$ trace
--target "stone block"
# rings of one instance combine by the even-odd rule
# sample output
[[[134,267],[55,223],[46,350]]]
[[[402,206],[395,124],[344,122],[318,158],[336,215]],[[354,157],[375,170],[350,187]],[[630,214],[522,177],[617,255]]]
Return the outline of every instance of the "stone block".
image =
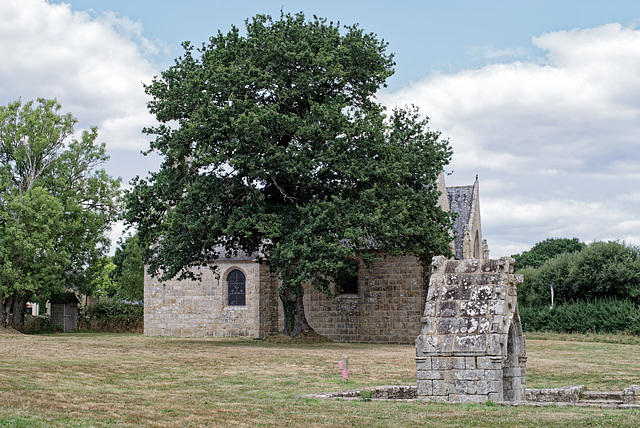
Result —
[[[486,335],[467,335],[465,336],[456,336],[453,349],[454,353],[469,354],[476,354],[485,353],[487,348]]]
[[[476,357],[464,357],[465,359],[465,369],[476,369]]]
[[[446,356],[454,354],[453,353],[453,347],[454,335],[450,334],[447,334],[442,336],[442,342],[440,350],[441,354],[442,355],[446,355]]]
[[[486,369],[488,370],[482,370],[481,379],[481,380],[494,381],[501,381],[503,378],[503,374],[502,376],[503,371],[502,369],[498,369],[492,370]]]
[[[476,381],[479,380],[482,373],[482,371],[479,371],[474,369],[472,370],[454,370],[453,374],[455,379],[462,380]]]
[[[494,300],[488,303],[488,314],[491,315],[505,315],[505,302],[502,300]]]
[[[450,370],[454,368],[454,357],[446,356],[448,357],[434,357],[436,356],[432,357],[432,369],[435,370]]]
[[[454,273],[450,273],[452,274],[447,274],[445,277],[445,284],[448,286],[452,286],[459,285],[462,278],[460,274]]]
[[[433,380],[433,394],[440,396],[446,396],[452,394],[467,394],[468,388],[468,383],[464,381],[454,380]]]
[[[623,402],[626,404],[640,404],[640,385],[633,385],[623,390]]]
[[[477,392],[479,394],[485,394],[494,393],[502,391],[502,387],[501,382],[497,380],[493,380],[481,379],[476,382]]]
[[[474,287],[470,286],[460,285],[458,286],[447,287],[444,291],[442,297],[445,300],[471,300],[471,293]]]
[[[490,334],[488,340],[488,347],[487,351],[488,355],[506,355],[506,334]]]
[[[480,301],[488,301],[492,299],[494,299],[494,289],[492,285],[482,285],[477,288],[477,299]]]
[[[477,356],[476,359],[477,368],[481,369],[492,370],[502,369],[502,361],[491,357],[492,356]]]
[[[505,321],[504,317],[500,315],[497,315],[493,317],[493,323],[492,321],[490,332],[493,333],[500,333],[504,331],[505,331]]]
[[[429,317],[436,316],[436,306],[435,302],[431,301],[427,301],[425,305],[425,308],[423,314],[424,317]]]
[[[460,304],[459,316],[464,317],[483,317],[487,315],[489,307],[489,305],[487,302],[471,301],[463,301]]]
[[[441,353],[442,347],[442,341],[441,337],[437,336],[433,336],[419,335],[416,340],[416,352],[418,357]]]
[[[444,287],[431,285],[429,288],[427,299],[429,301],[437,301],[441,299],[442,291]]]
[[[500,271],[500,268],[499,261],[494,259],[487,259],[482,261],[481,270],[481,271],[486,273],[489,272],[494,272],[496,273]]]
[[[432,357],[426,356],[428,357],[417,357],[416,360],[416,366],[418,371],[425,370],[431,370],[432,368]]]
[[[430,380],[420,380],[420,378],[417,384],[417,391],[418,397],[425,396],[432,396],[433,394],[433,382]]]
[[[487,398],[495,402],[500,402],[504,401],[503,398],[503,393],[501,392],[497,392],[493,393],[489,393]]]
[[[423,317],[422,320],[421,334],[424,335],[431,335],[436,333],[437,331],[437,318],[433,317]]]
[[[443,317],[455,317],[458,313],[458,302],[454,301],[443,301],[439,303],[436,312],[436,316]]]
[[[419,370],[417,373],[417,378],[419,381],[426,380],[441,380],[445,379],[445,373],[447,373],[447,371],[432,370]]]
[[[459,403],[457,404],[471,403],[480,404],[485,403],[489,398],[485,395],[467,395],[451,394],[448,401],[451,403]]]

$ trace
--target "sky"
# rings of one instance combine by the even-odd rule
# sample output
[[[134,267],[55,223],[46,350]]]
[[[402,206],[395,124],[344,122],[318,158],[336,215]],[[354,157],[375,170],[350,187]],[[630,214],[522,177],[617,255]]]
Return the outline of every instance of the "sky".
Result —
[[[157,155],[142,156],[151,139],[140,130],[154,123],[143,87],[181,56],[183,40],[199,45],[219,31],[225,33],[234,25],[243,30],[245,20],[257,14],[304,13],[310,17],[315,15],[346,25],[355,24],[385,40],[394,54],[396,72],[377,96],[380,102],[390,107],[414,104],[430,119],[430,128],[441,132],[454,149],[453,161],[447,167],[447,185],[469,185],[479,176],[483,234],[494,258],[519,253],[549,237],[578,237],[581,241],[618,240],[640,246],[640,2],[633,0],[590,1],[586,0],[376,1],[209,0],[153,1],[143,0],[0,0],[0,106],[18,99],[55,98],[79,120],[77,131],[96,125],[111,157],[105,168],[110,175],[122,177],[124,187],[136,175],[143,177],[160,166]],[[114,240],[123,232],[120,224],[113,229]]]

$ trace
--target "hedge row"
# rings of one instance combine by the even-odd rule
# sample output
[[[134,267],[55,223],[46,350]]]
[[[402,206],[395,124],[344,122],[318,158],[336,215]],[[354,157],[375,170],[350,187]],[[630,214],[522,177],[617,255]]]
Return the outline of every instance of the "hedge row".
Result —
[[[625,332],[640,336],[640,307],[628,300],[604,299],[591,302],[582,301],[562,304],[551,309],[547,306],[520,306],[519,311],[524,331],[552,331],[566,333],[585,333],[589,332],[600,333],[610,333]]]
[[[112,332],[116,333],[123,332],[142,333],[144,326],[144,318],[143,305],[139,303],[134,303],[113,299],[102,299],[95,304],[88,306],[81,311],[78,321],[78,329],[82,331],[89,331]]]

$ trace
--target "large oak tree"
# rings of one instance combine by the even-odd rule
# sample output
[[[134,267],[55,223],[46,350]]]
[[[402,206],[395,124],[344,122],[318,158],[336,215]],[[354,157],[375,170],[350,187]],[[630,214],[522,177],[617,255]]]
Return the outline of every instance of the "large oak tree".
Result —
[[[383,255],[414,254],[426,262],[435,254],[449,254],[451,218],[437,206],[438,193],[435,183],[451,155],[451,149],[413,108],[395,110],[389,116],[374,96],[393,72],[394,63],[385,43],[355,26],[345,27],[315,17],[309,21],[301,14],[282,15],[278,21],[261,14],[246,22],[245,36],[235,27],[226,34],[219,33],[197,49],[185,42],[183,56],[145,88],[152,99],[148,106],[161,124],[145,131],[156,136],[150,148],[165,157],[160,170],[146,179],[135,179],[127,200],[129,222],[137,227],[142,241],[153,243],[147,255],[151,273],[164,279],[194,277],[192,266],[214,265],[217,258],[240,251],[261,256],[282,282],[278,292],[285,312],[285,333],[291,336],[310,329],[303,311],[303,284],[310,282],[330,295],[331,280],[354,274],[358,265],[367,265]]]

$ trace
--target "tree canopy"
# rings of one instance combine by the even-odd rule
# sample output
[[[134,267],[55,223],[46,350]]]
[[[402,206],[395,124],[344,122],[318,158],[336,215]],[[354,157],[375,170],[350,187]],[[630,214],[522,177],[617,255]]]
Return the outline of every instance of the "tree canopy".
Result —
[[[537,243],[528,251],[525,251],[520,254],[511,255],[516,259],[515,267],[517,270],[528,267],[538,268],[546,261],[553,258],[558,255],[564,253],[571,253],[580,251],[587,246],[578,240],[578,238],[549,238],[545,240]]]
[[[149,108],[161,124],[145,131],[156,136],[150,148],[165,157],[160,169],[146,179],[135,179],[127,198],[127,220],[136,226],[141,240],[152,244],[147,254],[150,272],[163,279],[194,276],[190,268],[202,265],[214,266],[217,258],[239,252],[261,255],[282,282],[279,292],[285,311],[285,333],[293,335],[309,329],[302,304],[303,284],[310,281],[319,289],[330,294],[329,281],[352,274],[359,264],[368,264],[383,254],[414,254],[426,262],[435,254],[449,254],[451,216],[437,206],[438,195],[436,179],[451,158],[451,148],[414,108],[395,109],[389,116],[374,96],[393,72],[393,60],[385,42],[355,26],[344,27],[316,17],[307,21],[303,14],[286,15],[277,20],[260,15],[246,21],[246,36],[235,27],[226,34],[219,33],[197,49],[185,42],[183,55],[145,89],[152,98]]]
[[[519,301],[524,305],[547,305],[550,301],[549,283],[553,285],[557,302],[591,301],[608,298],[622,300],[628,300],[640,304],[640,248],[616,241],[602,242],[597,241],[590,244],[580,251],[572,253],[563,253],[545,262],[538,268],[528,268],[523,271],[525,280],[523,284],[518,290]]]
[[[107,159],[104,144],[96,144],[97,128],[83,131],[80,138],[74,138],[74,127],[77,121],[70,113],[60,114],[61,106],[56,100],[37,99],[37,103],[17,101],[0,108],[0,323],[7,324],[9,311],[14,313],[13,324],[22,323],[22,309],[27,300],[35,297],[47,299],[51,294],[70,288],[86,293],[91,293],[92,281],[86,274],[86,270],[108,250],[109,242],[107,232],[118,211],[119,181],[112,178],[99,168]]]

